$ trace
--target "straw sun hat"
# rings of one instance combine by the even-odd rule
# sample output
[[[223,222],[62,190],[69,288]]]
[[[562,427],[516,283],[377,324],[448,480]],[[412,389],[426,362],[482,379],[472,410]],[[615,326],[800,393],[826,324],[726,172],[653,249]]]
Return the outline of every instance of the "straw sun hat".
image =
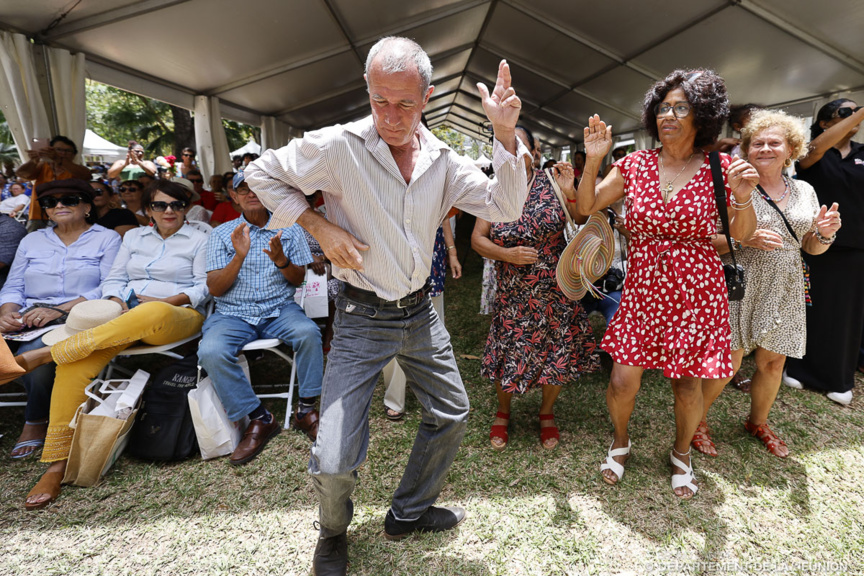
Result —
[[[614,234],[607,218],[603,213],[598,212],[591,215],[562,253],[556,271],[558,286],[566,296],[572,300],[580,300],[589,292],[595,295],[597,291],[593,284],[608,272],[614,257]]]
[[[51,346],[78,333],[104,324],[120,316],[122,312],[121,304],[111,300],[88,300],[75,305],[70,311],[65,324],[43,335],[42,340],[46,346]]]

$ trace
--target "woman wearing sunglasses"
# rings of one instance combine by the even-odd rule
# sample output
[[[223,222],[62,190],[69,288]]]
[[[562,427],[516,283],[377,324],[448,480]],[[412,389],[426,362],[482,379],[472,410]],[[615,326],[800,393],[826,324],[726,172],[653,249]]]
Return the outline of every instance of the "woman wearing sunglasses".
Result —
[[[94,215],[92,188],[86,181],[69,179],[47,182],[36,187],[35,195],[44,213],[55,226],[36,231],[24,237],[19,245],[7,279],[0,294],[0,333],[13,333],[26,329],[43,327],[64,317],[76,303],[101,297],[101,284],[107,277],[121,244],[120,237],[114,232],[92,222]],[[49,407],[54,379],[55,366],[51,362],[20,378],[27,392],[24,429],[11,453],[12,459],[24,458],[37,451],[43,445],[48,423]],[[40,336],[33,340],[21,343],[16,350],[20,354],[44,347]]]
[[[124,311],[117,318],[46,347],[30,352],[21,361],[28,368],[55,360],[58,366],[51,403],[50,418],[42,461],[51,465],[27,497],[25,507],[29,511],[45,507],[58,496],[72,440],[72,431],[68,426],[78,406],[86,399],[84,389],[115,356],[138,341],[148,345],[165,345],[194,335],[200,331],[204,318],[204,306],[209,297],[205,273],[207,236],[185,223],[185,212],[191,198],[184,186],[175,182],[159,180],[147,187],[142,198],[153,224],[127,232],[111,272],[102,289],[102,297],[117,302]]]
[[[113,188],[103,181],[90,181],[94,193],[93,204],[97,216],[96,223],[108,229],[114,230],[122,237],[130,230],[138,227],[139,223],[134,213],[120,206],[119,200],[114,193]]]
[[[118,188],[121,200],[126,209],[130,210],[136,217],[140,225],[149,225],[150,221],[149,217],[145,214],[141,198],[145,186],[141,184],[138,180],[127,180],[122,182]]]
[[[808,337],[805,355],[800,359],[789,359],[784,376],[784,383],[793,388],[805,387],[827,393],[827,398],[846,406],[851,402],[864,324],[864,199],[864,144],[851,141],[864,118],[864,108],[847,99],[838,99],[822,106],[811,128],[811,142],[808,154],[797,163],[798,178],[812,185],[820,203],[829,206],[836,202],[843,216],[843,227],[834,234],[819,241],[832,246],[826,253],[816,256],[806,254],[805,259],[810,268],[812,305],[806,311]]]

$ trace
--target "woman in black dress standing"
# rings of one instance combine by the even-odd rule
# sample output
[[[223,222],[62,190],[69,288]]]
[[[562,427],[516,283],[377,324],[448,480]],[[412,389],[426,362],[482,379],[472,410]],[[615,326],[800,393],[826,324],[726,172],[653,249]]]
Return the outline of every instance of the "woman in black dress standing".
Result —
[[[804,255],[810,269],[812,306],[807,308],[807,348],[803,359],[789,359],[783,382],[794,388],[805,387],[826,392],[829,399],[847,406],[851,401],[864,321],[864,193],[864,144],[851,141],[864,117],[864,108],[847,99],[839,99],[822,106],[812,127],[810,151],[798,164],[798,177],[814,187],[820,203],[828,206],[837,203],[845,221],[842,228],[832,237],[819,239],[826,244],[832,244],[831,250],[818,256]]]

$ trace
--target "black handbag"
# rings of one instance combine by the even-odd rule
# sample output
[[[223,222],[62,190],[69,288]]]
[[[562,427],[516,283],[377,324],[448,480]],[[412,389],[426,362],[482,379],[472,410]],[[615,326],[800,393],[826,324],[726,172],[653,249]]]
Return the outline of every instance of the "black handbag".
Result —
[[[723,234],[726,238],[733,264],[723,264],[723,271],[728,293],[728,301],[734,301],[741,300],[745,294],[746,285],[744,268],[737,264],[729,232],[729,221],[725,190],[720,163],[719,152],[713,151],[708,155],[711,168],[715,195],[715,199],[723,230]]]

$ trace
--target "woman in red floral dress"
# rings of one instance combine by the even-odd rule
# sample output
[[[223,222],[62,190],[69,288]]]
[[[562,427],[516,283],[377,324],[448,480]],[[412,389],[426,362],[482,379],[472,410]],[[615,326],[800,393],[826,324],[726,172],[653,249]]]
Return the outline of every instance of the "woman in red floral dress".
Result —
[[[729,112],[724,81],[711,71],[676,71],[654,85],[646,94],[643,110],[643,127],[663,145],[659,149],[638,151],[616,162],[608,176],[595,188],[595,176],[612,143],[611,128],[594,115],[584,133],[588,160],[577,198],[580,214],[591,214],[625,197],[627,226],[631,233],[628,273],[619,310],[607,330],[601,345],[612,356],[614,364],[606,399],[615,430],[614,439],[601,469],[604,481],[615,485],[622,477],[630,449],[628,425],[644,369],[660,369],[670,379],[675,399],[676,438],[669,458],[673,468],[672,487],[678,498],[690,498],[697,492],[690,456],[690,441],[702,415],[701,379],[732,376],[728,298],[720,260],[710,240],[717,232],[718,218],[708,157],[701,150],[715,141]],[[742,160],[721,156],[729,206],[731,236],[738,238],[749,237],[756,225],[751,196],[759,178],[754,168]]]
[[[566,220],[563,208],[545,172],[533,169],[529,160],[526,164],[528,170],[529,192],[520,219],[514,222],[494,224],[478,219],[472,237],[472,247],[483,256],[496,261],[497,293],[493,309],[493,318],[486,344],[481,374],[495,382],[499,406],[489,439],[494,449],[501,450],[507,445],[511,398],[514,393],[524,393],[535,387],[541,387],[543,396],[539,415],[541,445],[548,450],[558,445],[559,433],[554,421],[553,408],[562,385],[577,378],[583,373],[598,370],[599,362],[590,325],[580,303],[569,300],[559,289],[556,279],[556,268],[561,254],[566,246],[564,231]],[[563,194],[575,201],[574,172],[571,164],[559,163],[553,170]],[[517,134],[529,149],[533,149],[534,138],[526,129],[518,127]],[[576,213],[575,202],[568,202],[568,208],[578,223],[586,221]]]

